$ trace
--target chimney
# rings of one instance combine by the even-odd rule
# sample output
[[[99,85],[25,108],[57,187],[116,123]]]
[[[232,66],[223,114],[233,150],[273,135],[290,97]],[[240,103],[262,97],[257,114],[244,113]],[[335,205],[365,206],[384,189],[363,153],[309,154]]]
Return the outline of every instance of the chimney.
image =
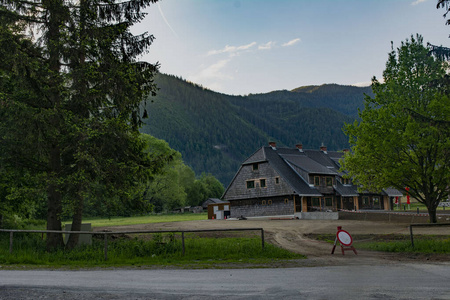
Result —
[[[269,146],[272,147],[273,150],[276,150],[276,142],[269,142]]]
[[[303,145],[300,143],[295,145],[297,149],[301,152],[303,152],[302,148],[303,150]]]
[[[322,145],[320,147],[320,151],[322,151],[326,153],[327,151],[327,146],[325,146],[322,142]]]

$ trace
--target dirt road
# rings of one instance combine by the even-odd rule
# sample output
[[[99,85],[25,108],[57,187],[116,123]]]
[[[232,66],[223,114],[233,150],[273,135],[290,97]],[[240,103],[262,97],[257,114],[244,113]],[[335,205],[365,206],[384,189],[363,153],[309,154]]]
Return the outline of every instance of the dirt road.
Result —
[[[262,219],[250,219],[248,220],[208,220],[181,222],[147,224],[101,228],[96,228],[95,231],[106,229],[113,231],[152,230],[188,230],[211,229],[250,228],[263,228],[265,232],[265,238],[269,242],[291,251],[306,255],[308,259],[297,263],[307,266],[361,264],[371,264],[390,263],[410,261],[418,261],[422,262],[433,261],[450,261],[450,257],[443,255],[410,255],[358,250],[358,256],[349,250],[342,255],[339,249],[331,256],[332,244],[308,238],[308,234],[335,234],[339,225],[353,236],[372,234],[402,234],[409,235],[409,229],[408,224],[347,220],[284,220]],[[450,235],[450,227],[424,227],[415,229],[414,234],[441,234]]]

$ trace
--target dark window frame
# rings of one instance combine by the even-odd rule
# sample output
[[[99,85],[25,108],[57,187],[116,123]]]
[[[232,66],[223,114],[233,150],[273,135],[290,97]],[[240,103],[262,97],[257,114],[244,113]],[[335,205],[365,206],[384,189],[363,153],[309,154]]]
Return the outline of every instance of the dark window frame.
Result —
[[[262,188],[266,188],[267,187],[266,180],[267,179],[262,179],[258,180],[260,181],[260,187]]]
[[[326,177],[326,186],[329,187],[329,186],[333,186],[333,177]]]
[[[320,186],[320,176],[314,176],[314,186]]]
[[[247,180],[246,183],[247,189],[250,189],[255,188],[255,180]]]

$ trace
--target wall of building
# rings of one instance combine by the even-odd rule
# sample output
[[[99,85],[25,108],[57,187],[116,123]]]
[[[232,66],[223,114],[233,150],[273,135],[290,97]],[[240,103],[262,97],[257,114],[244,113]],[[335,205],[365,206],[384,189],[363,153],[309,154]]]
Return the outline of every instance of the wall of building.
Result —
[[[292,189],[284,179],[272,168],[268,162],[260,162],[258,165],[257,170],[254,170],[253,164],[243,165],[223,197],[223,200],[228,201],[236,199],[253,199],[269,197],[274,197],[292,194]],[[247,188],[247,182],[252,179],[254,182],[254,188]],[[265,186],[261,187],[261,180],[265,180]]]
[[[230,201],[230,213],[232,218],[238,218],[242,216],[246,217],[261,216],[291,215],[295,214],[294,213],[294,201],[292,196],[285,197],[275,197],[254,199],[240,200]]]

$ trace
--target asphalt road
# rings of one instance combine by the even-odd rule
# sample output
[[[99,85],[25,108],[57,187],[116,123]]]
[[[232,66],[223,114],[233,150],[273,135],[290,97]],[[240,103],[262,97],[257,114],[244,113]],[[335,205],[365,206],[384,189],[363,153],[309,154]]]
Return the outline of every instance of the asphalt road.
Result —
[[[450,264],[399,264],[367,266],[360,265],[272,269],[224,269],[190,270],[99,270],[92,271],[8,270],[0,271],[0,299],[176,299],[209,299],[213,298],[224,299],[450,299]]]

